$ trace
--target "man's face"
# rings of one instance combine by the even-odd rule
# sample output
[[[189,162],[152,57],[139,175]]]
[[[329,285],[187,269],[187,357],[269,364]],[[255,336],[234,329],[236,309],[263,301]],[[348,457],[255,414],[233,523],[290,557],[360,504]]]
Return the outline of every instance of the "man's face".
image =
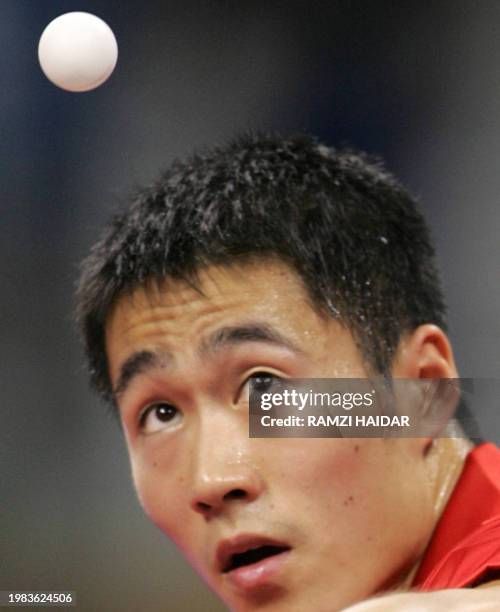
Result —
[[[427,541],[433,522],[423,459],[417,445],[406,439],[351,439],[249,438],[248,379],[260,372],[286,378],[365,378],[369,371],[349,331],[332,318],[323,318],[312,308],[299,278],[285,263],[267,262],[226,267],[209,267],[200,274],[202,293],[179,281],[166,281],[163,286],[122,298],[111,313],[107,327],[107,350],[111,375],[128,444],[136,489],[146,513],[174,542],[215,592],[234,610],[312,611],[332,612],[402,580],[416,563]]]

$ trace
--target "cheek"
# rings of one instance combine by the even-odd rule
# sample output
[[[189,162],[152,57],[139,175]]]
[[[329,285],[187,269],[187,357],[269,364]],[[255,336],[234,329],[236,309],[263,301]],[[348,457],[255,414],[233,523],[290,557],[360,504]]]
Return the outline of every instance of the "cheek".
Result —
[[[302,477],[302,486],[318,486],[320,481],[324,484],[329,482],[332,486],[337,483],[343,486],[361,473],[361,460],[360,445],[354,439],[311,439],[304,438],[295,440],[291,439],[286,441],[287,447],[284,453],[279,453],[281,463]]]
[[[409,476],[412,472],[411,466],[404,463],[404,457],[400,457],[387,447],[386,440],[366,439],[338,439],[312,440],[302,439],[298,440],[287,440],[287,448],[274,454],[273,470],[281,484],[283,495],[289,506],[303,509],[302,515],[330,521],[334,519],[340,528],[336,533],[356,531],[359,536],[362,531],[368,532],[393,526],[392,518],[399,514],[401,523],[406,518],[410,521],[422,508],[422,499],[416,494],[422,487]]]
[[[203,545],[204,541],[203,522],[198,514],[189,510],[191,501],[187,487],[187,478],[180,470],[176,470],[167,460],[159,458],[136,458],[132,463],[132,467],[134,483],[139,500],[144,511],[149,518],[176,546],[190,564],[201,574],[206,563],[206,555]]]
[[[180,512],[185,513],[186,502],[185,485],[185,479],[181,472],[171,465],[171,457],[152,452],[145,452],[129,451],[134,485],[140,503],[147,516],[165,533],[175,542],[179,542],[181,530],[177,519]]]
[[[351,507],[360,497],[360,493],[373,476],[366,473],[366,458],[361,449],[362,441],[359,445],[356,440],[348,439],[290,439],[282,441],[282,448],[277,448],[273,458],[273,472],[282,489],[283,497],[291,508],[301,506],[303,510],[303,515],[318,516],[331,517],[333,512],[337,517],[339,513],[352,511]]]
[[[420,482],[413,480],[411,466],[405,457],[390,451],[386,444],[387,440],[338,440],[311,440],[299,450],[289,456],[288,479],[281,480],[287,501],[287,510],[292,510],[307,533],[316,557],[324,559],[327,572],[326,580],[331,580],[332,573],[342,577],[347,568],[357,568],[355,583],[369,586],[368,592],[377,588],[386,579],[394,575],[413,562],[422,551],[428,529],[428,511]],[[315,575],[324,570],[315,568]],[[350,578],[346,578],[346,585],[352,582]],[[294,475],[290,479],[290,469]]]

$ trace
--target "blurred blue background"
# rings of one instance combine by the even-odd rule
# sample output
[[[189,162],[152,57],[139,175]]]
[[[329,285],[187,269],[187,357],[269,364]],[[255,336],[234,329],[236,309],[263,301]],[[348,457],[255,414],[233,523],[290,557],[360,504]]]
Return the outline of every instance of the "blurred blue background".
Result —
[[[500,204],[500,4],[494,0],[443,0],[435,3],[349,0],[272,2],[129,0],[64,1],[2,0],[0,4],[0,206],[1,358],[0,381],[1,546],[0,589],[76,590],[80,610],[216,611],[223,609],[170,544],[143,516],[132,489],[124,443],[119,428],[88,389],[82,356],[72,317],[73,293],[79,264],[106,218],[135,186],[152,180],[174,158],[224,141],[243,130],[308,131],[331,145],[347,144],[383,156],[389,168],[420,198],[435,237],[450,314],[451,335],[462,377],[499,378],[500,370]],[[43,75],[37,61],[37,44],[45,25],[59,14],[81,9],[101,16],[113,28],[119,44],[118,66],[108,82],[93,92],[74,95],[55,88]],[[500,442],[499,394],[489,393],[473,404],[484,437]]]

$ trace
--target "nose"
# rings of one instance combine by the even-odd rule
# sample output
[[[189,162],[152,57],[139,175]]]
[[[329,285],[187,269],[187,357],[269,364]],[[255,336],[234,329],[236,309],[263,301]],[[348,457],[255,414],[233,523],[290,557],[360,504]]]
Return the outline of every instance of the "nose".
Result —
[[[258,498],[261,488],[256,478],[246,473],[242,469],[238,469],[236,474],[229,476],[218,476],[214,474],[208,474],[206,470],[204,476],[199,482],[194,493],[192,500],[192,508],[197,512],[207,517],[219,514],[232,506],[234,501],[239,501],[245,503],[251,502]]]
[[[259,469],[255,462],[256,458],[251,447],[252,440],[248,439],[248,424],[245,428],[239,424],[231,426],[214,417],[210,422],[205,421],[200,428],[192,465],[193,472],[191,506],[194,511],[208,518],[230,510],[236,504],[250,503],[258,498],[264,490],[264,483]]]

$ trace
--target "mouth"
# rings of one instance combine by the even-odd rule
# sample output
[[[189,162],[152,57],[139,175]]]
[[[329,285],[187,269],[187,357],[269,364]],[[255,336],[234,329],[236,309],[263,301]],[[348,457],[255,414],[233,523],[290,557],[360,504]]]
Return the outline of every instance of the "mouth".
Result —
[[[239,589],[251,589],[269,582],[285,562],[291,550],[290,546],[285,543],[258,536],[239,536],[230,540],[226,540],[220,543],[217,549],[217,561],[220,573],[227,577]]]
[[[238,553],[232,554],[221,573],[227,573],[236,569],[257,563],[272,556],[278,555],[286,551],[290,550],[290,548],[286,546],[263,545]]]

